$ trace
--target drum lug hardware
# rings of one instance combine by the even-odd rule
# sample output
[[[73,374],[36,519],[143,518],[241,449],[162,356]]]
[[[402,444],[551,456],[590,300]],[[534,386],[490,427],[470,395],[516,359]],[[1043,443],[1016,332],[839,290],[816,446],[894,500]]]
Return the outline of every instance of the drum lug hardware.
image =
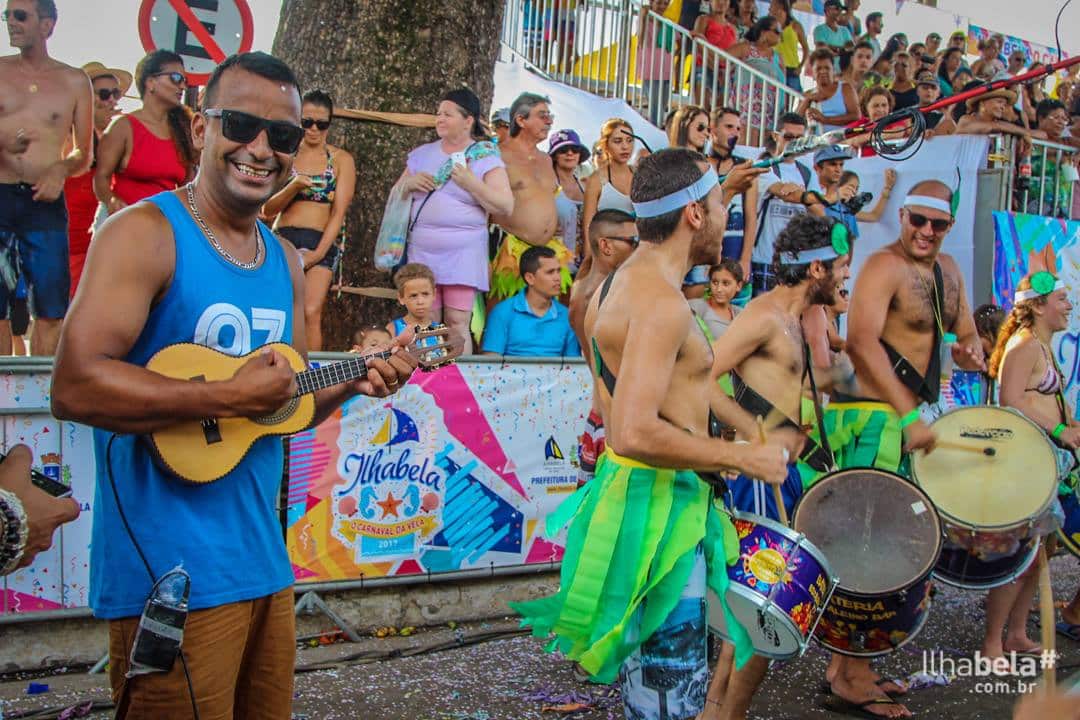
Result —
[[[907,591],[908,590],[904,589],[899,591],[898,596],[898,602],[902,604],[906,602],[907,596]]]
[[[852,643],[859,651],[865,650],[866,637],[865,633],[861,632],[856,632],[852,634]]]

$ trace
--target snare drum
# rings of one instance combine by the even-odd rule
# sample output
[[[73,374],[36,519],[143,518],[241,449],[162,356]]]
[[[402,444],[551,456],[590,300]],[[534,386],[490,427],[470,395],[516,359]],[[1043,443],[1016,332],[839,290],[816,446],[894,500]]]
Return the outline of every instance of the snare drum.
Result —
[[[740,556],[736,565],[727,567],[730,584],[727,597],[730,610],[750,636],[756,653],[775,659],[787,659],[801,655],[807,648],[809,640],[837,583],[823,554],[805,537],[776,522],[758,515],[735,512],[731,515],[740,541]],[[730,640],[724,615],[719,603],[714,601],[709,603],[709,625],[713,632]]]
[[[942,518],[947,541],[934,575],[944,582],[964,589],[983,590],[1009,583],[1023,573],[1035,559],[1040,535],[1053,529],[1044,527],[1057,491],[1056,459],[1051,444],[1039,427],[1015,410],[991,406],[974,406],[953,409],[931,423],[938,440],[950,443],[927,454],[919,452],[912,456],[912,477],[931,498]],[[955,446],[971,446],[975,453]]]
[[[814,638],[830,650],[850,656],[869,657],[888,654],[911,640],[921,629],[930,611],[930,575],[942,547],[941,523],[927,495],[899,475],[875,469],[854,468],[826,474],[805,493],[793,517],[793,528],[806,535],[827,558],[839,576],[839,583],[815,631]]]

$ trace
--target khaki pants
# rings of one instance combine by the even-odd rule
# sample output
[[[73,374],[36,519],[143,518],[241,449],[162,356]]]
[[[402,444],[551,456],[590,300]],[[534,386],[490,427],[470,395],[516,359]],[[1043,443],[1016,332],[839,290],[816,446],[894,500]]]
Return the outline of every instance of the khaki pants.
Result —
[[[192,612],[184,630],[183,647],[201,720],[291,720],[295,652],[295,625],[293,591],[291,587],[269,596]],[[125,679],[139,617],[110,621],[110,680],[113,700],[118,704],[116,718],[131,720],[189,720],[193,717],[189,689],[179,657],[170,672],[149,674]]]

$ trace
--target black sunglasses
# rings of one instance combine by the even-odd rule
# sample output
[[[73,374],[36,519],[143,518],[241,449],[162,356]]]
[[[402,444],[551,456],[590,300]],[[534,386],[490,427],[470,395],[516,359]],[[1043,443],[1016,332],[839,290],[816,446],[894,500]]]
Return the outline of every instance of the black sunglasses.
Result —
[[[204,116],[221,118],[222,124],[222,133],[227,140],[243,144],[247,144],[255,140],[262,131],[266,130],[269,147],[276,152],[292,155],[296,153],[303,138],[304,132],[300,126],[282,121],[272,121],[246,113],[234,110],[220,109],[209,109],[203,111]]]
[[[331,120],[316,120],[312,118],[302,118],[301,125],[304,129],[310,129],[313,125],[320,131],[326,131],[331,125]]]
[[[610,240],[616,240],[628,243],[635,248],[640,244],[640,240],[638,235],[632,235],[630,236],[603,236]]]
[[[4,10],[2,16],[4,21],[8,22],[13,19],[18,22],[25,23],[29,18],[29,14],[26,10],[20,9],[16,9],[12,10]]]
[[[180,72],[172,71],[174,72],[161,72],[151,75],[151,77],[160,77],[164,76],[168,77],[171,82],[176,85],[186,85],[186,76]]]
[[[698,124],[695,129],[699,132],[703,132],[709,130],[709,125],[705,124]]]
[[[121,98],[121,91],[117,88],[102,88],[97,90],[97,95],[100,100],[104,102],[112,99],[117,100]]]
[[[914,228],[919,229],[923,227],[929,222],[933,231],[937,233],[946,231],[952,224],[952,219],[931,219],[926,216],[909,210],[908,215],[909,222]]]

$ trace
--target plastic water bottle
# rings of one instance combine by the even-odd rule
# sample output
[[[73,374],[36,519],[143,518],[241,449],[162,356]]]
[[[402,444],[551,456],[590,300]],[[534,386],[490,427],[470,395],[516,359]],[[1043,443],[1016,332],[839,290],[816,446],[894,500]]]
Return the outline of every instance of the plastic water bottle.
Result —
[[[1032,172],[1032,163],[1030,155],[1026,155],[1021,158],[1017,171],[1017,189],[1022,193],[1028,192],[1031,186]]]
[[[158,672],[168,672],[172,667],[181,649],[184,629],[188,614],[188,602],[191,581],[187,571],[178,566],[161,577],[154,585],[144,607],[135,636],[130,659],[130,668],[126,676],[130,678],[143,674]]]

